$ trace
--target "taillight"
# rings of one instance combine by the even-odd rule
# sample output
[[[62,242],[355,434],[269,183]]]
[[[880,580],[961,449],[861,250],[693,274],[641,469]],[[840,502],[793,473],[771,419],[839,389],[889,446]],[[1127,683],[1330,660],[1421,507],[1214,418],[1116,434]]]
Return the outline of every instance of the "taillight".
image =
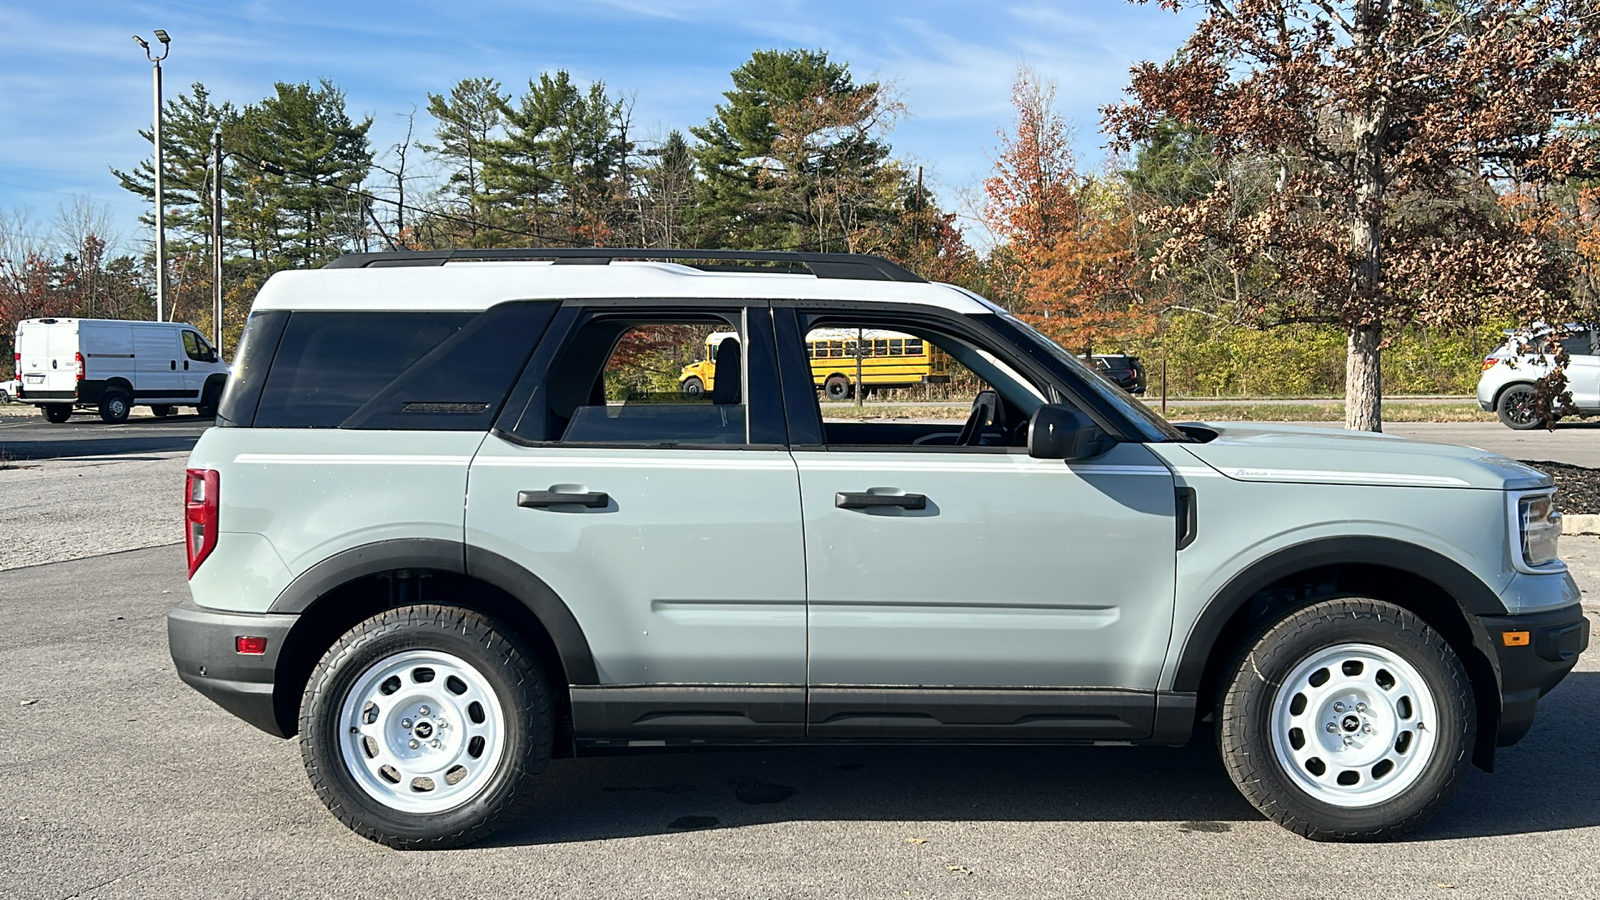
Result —
[[[185,511],[186,525],[185,539],[188,562],[188,574],[191,578],[217,544],[218,514],[219,471],[211,469],[186,469]]]
[[[1493,367],[1499,360],[1497,357],[1493,357],[1492,356],[1484,359],[1482,363],[1482,370],[1486,371]]]
[[[85,363],[84,358],[81,352],[75,352],[76,380],[82,382],[85,378]]]

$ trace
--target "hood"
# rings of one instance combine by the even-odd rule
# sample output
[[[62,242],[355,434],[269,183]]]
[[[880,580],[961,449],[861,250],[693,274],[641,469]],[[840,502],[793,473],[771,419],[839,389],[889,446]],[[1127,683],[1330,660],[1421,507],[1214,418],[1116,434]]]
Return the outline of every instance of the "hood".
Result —
[[[1166,445],[1181,448],[1227,477],[1242,481],[1511,490],[1551,486],[1549,475],[1514,460],[1477,448],[1422,442],[1394,436],[1317,427],[1231,423],[1199,423],[1217,435],[1206,443]]]

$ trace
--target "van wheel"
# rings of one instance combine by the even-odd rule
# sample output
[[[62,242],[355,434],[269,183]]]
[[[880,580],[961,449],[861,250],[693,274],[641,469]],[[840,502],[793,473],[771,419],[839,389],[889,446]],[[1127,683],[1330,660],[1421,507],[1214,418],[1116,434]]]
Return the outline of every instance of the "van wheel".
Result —
[[[704,382],[697,376],[690,376],[684,380],[680,386],[681,393],[688,396],[698,396],[704,393]]]
[[[130,398],[125,391],[114,389],[108,389],[104,394],[99,405],[99,412],[103,421],[108,424],[120,424],[126,421],[130,412]]]
[[[157,417],[167,417],[171,415],[173,411],[173,406],[165,404],[150,405],[151,413]]]
[[[1520,384],[1507,387],[1501,394],[1496,404],[1496,413],[1501,423],[1514,430],[1531,430],[1543,424],[1542,419],[1536,407],[1536,391],[1531,385]]]
[[[833,374],[824,381],[823,392],[827,398],[834,401],[841,401],[849,398],[852,392],[849,380],[843,375]]]
[[[1234,784],[1259,811],[1290,830],[1316,840],[1343,841],[1385,840],[1422,825],[1450,799],[1464,776],[1477,726],[1473,691],[1457,655],[1441,635],[1413,614],[1387,602],[1357,597],[1325,600],[1299,610],[1262,632],[1234,668],[1217,712],[1219,750]]]
[[[531,798],[532,781],[549,760],[553,729],[551,703],[545,678],[532,652],[503,626],[475,612],[456,607],[429,604],[392,608],[353,627],[324,655],[311,676],[299,710],[302,757],[311,783],[330,812],[362,837],[398,849],[459,847],[485,836],[516,815]]]
[[[41,410],[47,421],[57,424],[67,422],[73,412],[73,407],[68,404],[50,404],[41,406]]]
[[[203,392],[202,398],[196,409],[196,413],[203,418],[213,418],[217,415],[221,390],[208,385]]]

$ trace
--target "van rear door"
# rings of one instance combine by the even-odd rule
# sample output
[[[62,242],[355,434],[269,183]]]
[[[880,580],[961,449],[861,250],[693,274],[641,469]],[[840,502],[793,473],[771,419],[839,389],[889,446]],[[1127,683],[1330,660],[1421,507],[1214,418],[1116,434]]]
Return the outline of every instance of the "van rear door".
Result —
[[[69,401],[76,400],[77,383],[78,321],[69,319],[55,320],[29,320],[18,323],[15,350],[20,357],[17,374],[20,381],[24,399]]]

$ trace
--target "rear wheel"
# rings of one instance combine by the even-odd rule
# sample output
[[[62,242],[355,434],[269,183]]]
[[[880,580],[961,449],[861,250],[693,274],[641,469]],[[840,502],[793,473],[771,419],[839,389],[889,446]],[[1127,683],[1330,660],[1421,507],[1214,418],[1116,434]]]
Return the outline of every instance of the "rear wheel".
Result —
[[[120,424],[126,421],[131,410],[131,399],[127,393],[119,389],[108,389],[103,395],[99,405],[99,414],[104,422],[110,424]]]
[[[824,382],[823,391],[828,400],[839,401],[847,399],[851,396],[851,386],[849,380],[843,375],[835,374],[828,377]]]
[[[311,782],[330,812],[362,837],[399,849],[457,847],[483,837],[517,814],[530,797],[532,781],[549,759],[553,727],[548,688],[533,654],[505,628],[474,611],[439,605],[416,605],[389,610],[350,629],[322,658],[311,677],[300,710],[301,752]]]
[[[73,412],[73,407],[69,404],[50,404],[40,407],[44,416],[50,423],[64,423],[70,418]]]
[[[1352,841],[1389,839],[1419,827],[1450,799],[1463,777],[1476,733],[1476,711],[1471,687],[1458,657],[1441,635],[1413,614],[1389,603],[1354,596],[1320,602],[1295,612],[1262,633],[1234,669],[1218,710],[1218,739],[1223,761],[1237,787],[1262,813],[1288,829],[1317,840]]]
[[[1506,388],[1501,394],[1496,404],[1496,412],[1501,423],[1515,430],[1530,430],[1538,427],[1543,423],[1536,405],[1536,392],[1532,385],[1520,384]]]

